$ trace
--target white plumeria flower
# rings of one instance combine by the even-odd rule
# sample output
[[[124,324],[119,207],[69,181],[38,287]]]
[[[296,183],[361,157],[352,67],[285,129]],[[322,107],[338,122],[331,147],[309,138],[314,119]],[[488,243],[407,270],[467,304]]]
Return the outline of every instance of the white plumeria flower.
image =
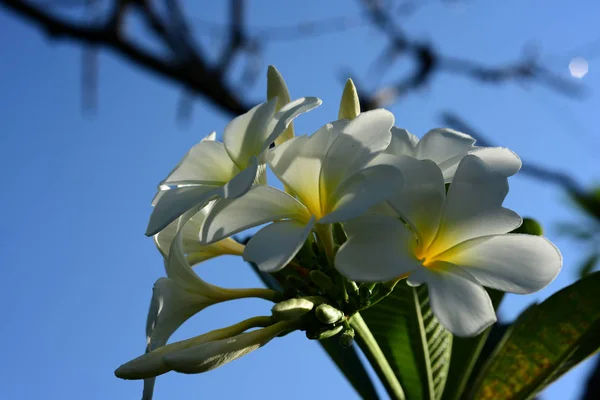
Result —
[[[276,114],[277,97],[255,107],[248,112],[232,120],[225,129],[223,135],[223,143],[216,141],[214,132],[192,148],[169,175],[159,186],[159,190],[153,202],[154,207],[146,233],[148,236],[156,234],[177,218],[190,210],[198,211],[214,198],[235,198],[241,196],[250,188],[257,178],[261,179],[264,173],[265,157],[270,144],[285,131],[295,117],[320,105],[321,100],[312,96],[295,100],[285,105]]]
[[[182,226],[182,218],[178,218],[154,236],[154,240],[158,249],[166,260],[176,235],[180,232],[182,243],[182,250],[185,255],[190,266],[223,255],[234,255],[241,256],[243,252],[244,246],[230,237],[209,245],[199,244],[199,233],[206,217],[214,205],[214,200],[193,216]]]
[[[350,122],[338,121],[326,125],[309,137],[305,136],[294,138],[273,149],[270,155],[269,165],[280,180],[293,191],[296,197],[271,187],[259,185],[252,188],[243,196],[236,199],[222,199],[217,202],[206,220],[201,233],[201,241],[206,244],[213,243],[243,230],[269,222],[274,222],[256,233],[246,245],[243,259],[257,264],[262,271],[273,272],[282,269],[293,259],[313,229],[317,231],[327,228],[327,224],[349,220],[360,215],[372,206],[389,198],[401,186],[402,176],[396,168],[386,165],[364,168],[368,163],[389,145],[394,118],[387,110],[374,110],[360,115]]]
[[[385,154],[401,155],[410,156],[422,160],[433,160],[442,170],[445,182],[451,181],[462,158],[468,154],[476,155],[497,171],[508,177],[513,175],[520,169],[521,165],[519,157],[509,149],[500,147],[480,147],[474,145],[476,141],[472,136],[450,129],[442,128],[429,130],[420,140],[406,130],[395,127],[392,130],[392,139],[390,146],[386,149]]]
[[[266,289],[227,289],[210,284],[201,279],[192,269],[186,255],[185,245],[192,250],[198,250],[195,256],[193,252],[191,257],[205,257],[211,258],[217,255],[226,254],[222,251],[234,251],[239,253],[240,249],[225,240],[201,248],[189,239],[190,227],[194,226],[193,222],[199,222],[194,218],[204,219],[201,213],[191,218],[185,215],[180,218],[175,222],[179,224],[189,222],[183,227],[177,226],[173,228],[179,231],[171,241],[171,245],[165,258],[165,265],[167,277],[158,279],[155,284],[147,321],[146,331],[147,343],[146,351],[151,352],[165,345],[172,334],[187,320],[207,307],[220,302],[243,298],[256,297],[272,300],[278,300],[276,292]],[[144,380],[144,387],[143,400],[151,400],[154,384],[154,378]],[[166,230],[167,237],[160,238],[161,234],[155,239],[159,246],[165,245],[170,231]]]
[[[494,170],[478,157],[468,154],[459,164],[453,181],[446,196],[443,174],[439,167],[430,160],[419,161],[411,157],[398,157],[405,180],[402,190],[388,202],[396,212],[396,216],[384,215],[366,215],[344,224],[348,238],[338,251],[335,262],[338,270],[349,279],[366,282],[389,281],[408,276],[408,284],[414,286],[427,283],[432,311],[445,327],[457,336],[475,336],[496,321],[495,311],[484,286],[504,291],[523,294],[537,291],[549,284],[558,274],[562,265],[561,255],[557,248],[545,238],[520,234],[505,234],[521,225],[522,219],[516,213],[501,206],[508,191],[508,183],[503,173]]]
[[[215,368],[243,355],[240,350],[252,347],[256,348],[266,343],[292,324],[274,323],[271,317],[254,317],[225,328],[214,330],[187,340],[177,342],[155,349],[120,366],[114,373],[119,377],[125,379],[144,379],[149,382],[153,378],[175,369],[190,373],[190,368],[195,368],[195,372],[205,372],[198,370],[202,364],[206,370]],[[257,327],[269,327],[256,331],[251,337],[243,334],[246,330]],[[235,352],[237,357],[229,357]]]

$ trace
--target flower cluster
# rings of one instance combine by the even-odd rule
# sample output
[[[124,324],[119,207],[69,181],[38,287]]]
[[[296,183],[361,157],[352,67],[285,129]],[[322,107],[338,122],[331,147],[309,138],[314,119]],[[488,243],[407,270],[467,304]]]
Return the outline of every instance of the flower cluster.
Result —
[[[158,188],[147,233],[153,236],[165,260],[167,277],[156,282],[147,325],[147,353],[117,369],[116,375],[126,379],[146,379],[145,396],[149,399],[155,377],[171,370],[193,374],[213,369],[256,349],[282,333],[303,329],[311,340],[340,334],[342,345],[351,343],[353,332],[348,322],[354,314],[377,303],[398,284],[414,286],[427,284],[432,311],[443,326],[457,336],[476,336],[496,321],[495,310],[483,286],[513,293],[532,293],[551,283],[563,264],[559,251],[544,237],[509,233],[523,223],[520,215],[501,206],[508,191],[508,179],[522,166],[518,156],[508,149],[477,147],[472,137],[449,129],[433,129],[420,138],[394,126],[394,116],[383,108],[361,113],[356,90],[350,80],[344,89],[338,119],[324,125],[311,135],[294,137],[293,119],[321,104],[320,99],[307,97],[291,101],[285,84],[276,69],[269,67],[267,101],[231,121],[224,130],[222,144],[213,133],[194,146]],[[229,327],[167,345],[168,338],[183,322],[211,304],[248,297],[259,297],[276,303],[270,316],[254,317]],[[263,289],[225,289],[205,282],[190,268],[195,264],[223,254],[237,255],[273,277],[282,291]],[[233,239],[233,235],[264,224],[244,245]],[[267,184],[267,168],[280,180],[279,188]]]

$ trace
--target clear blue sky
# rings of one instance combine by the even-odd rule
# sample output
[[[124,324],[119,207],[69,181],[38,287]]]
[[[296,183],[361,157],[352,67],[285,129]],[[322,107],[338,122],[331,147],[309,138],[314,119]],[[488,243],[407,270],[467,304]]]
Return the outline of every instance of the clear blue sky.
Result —
[[[4,191],[0,216],[2,231],[0,262],[4,271],[3,318],[0,340],[4,345],[0,399],[137,399],[142,383],[121,381],[113,376],[114,368],[143,352],[145,320],[153,282],[163,274],[161,257],[144,233],[155,187],[189,148],[212,129],[220,133],[228,120],[222,113],[199,99],[195,104],[192,120],[184,126],[175,122],[180,89],[103,52],[99,58],[100,86],[97,112],[91,116],[80,113],[80,49],[73,44],[55,43],[0,10],[0,175]],[[536,85],[485,86],[446,74],[437,75],[429,87],[392,106],[398,125],[420,135],[439,124],[439,110],[456,111],[498,143],[514,150],[525,159],[573,174],[586,185],[598,180],[599,111],[597,60],[590,59],[590,72],[583,80],[592,93],[583,101],[568,100]],[[571,51],[598,38],[597,20],[600,4],[593,0],[570,2],[554,0],[472,0],[462,7],[441,6],[434,1],[405,22],[406,29],[421,38],[434,40],[444,53],[498,63],[516,58],[525,44],[536,44],[544,58],[567,77],[571,56],[593,57],[593,50]],[[297,333],[277,340],[249,356],[204,375],[189,376],[170,373],[158,379],[156,399],[209,398],[288,399],[357,397],[320,348]],[[323,106],[300,119],[296,131],[308,133],[335,117],[341,88],[340,71],[349,67],[360,79],[384,43],[373,29],[359,28],[341,34],[267,45],[263,55],[264,67],[274,63],[286,77],[293,97],[318,96],[324,100]],[[538,218],[563,253],[565,267],[557,281],[537,295],[508,297],[500,311],[505,318],[513,318],[529,303],[545,297],[573,281],[582,249],[556,234],[555,224],[574,217],[562,192],[519,175],[512,179],[508,205],[523,215]],[[319,16],[356,15],[355,2],[292,1],[286,7],[265,1],[249,2],[248,19],[253,26],[283,25],[312,20]],[[259,300],[211,307],[183,326],[172,338],[178,340],[258,314],[268,314],[270,305]],[[230,287],[259,286],[259,282],[243,261],[225,257],[197,269],[207,281]],[[576,399],[579,384],[589,368],[589,361],[544,392],[544,399]],[[214,1],[189,10],[200,19],[225,20],[225,10]],[[252,89],[253,99],[263,100],[265,77]]]

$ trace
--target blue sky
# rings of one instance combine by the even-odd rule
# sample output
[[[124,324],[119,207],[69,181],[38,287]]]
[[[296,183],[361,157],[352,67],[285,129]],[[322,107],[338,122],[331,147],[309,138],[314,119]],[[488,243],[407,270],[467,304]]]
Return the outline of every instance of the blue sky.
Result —
[[[4,345],[0,399],[134,399],[140,396],[141,383],[121,381],[112,376],[114,368],[143,352],[145,320],[153,282],[163,274],[161,257],[144,233],[155,186],[193,144],[212,131],[221,132],[228,120],[221,112],[201,100],[195,101],[192,119],[184,125],[175,120],[181,90],[103,51],[99,59],[100,75],[98,110],[92,115],[81,114],[80,69],[81,52],[76,45],[53,42],[2,11],[0,15],[1,80],[0,101],[0,175],[5,188],[0,215],[2,222],[1,262],[6,286],[0,294],[5,313],[0,339]],[[590,72],[583,80],[590,93],[584,100],[567,99],[535,84],[487,86],[441,72],[428,87],[391,106],[398,124],[419,136],[439,124],[440,110],[456,111],[498,144],[513,149],[524,159],[570,173],[587,185],[598,181],[599,99],[600,76],[595,71],[596,60],[590,58]],[[462,6],[441,6],[434,1],[404,23],[407,30],[421,39],[435,41],[443,53],[499,64],[519,56],[525,44],[535,44],[546,61],[567,77],[569,60],[574,56],[593,57],[592,49],[572,50],[597,39],[597,20],[600,4],[592,0],[567,3],[556,0],[473,0]],[[319,347],[297,333],[275,341],[251,355],[205,375],[189,376],[170,373],[158,379],[155,398],[291,398],[353,398],[357,397]],[[322,107],[300,118],[296,132],[309,133],[336,116],[342,84],[341,71],[352,71],[360,82],[383,43],[374,29],[359,28],[340,34],[268,45],[263,53],[264,69],[274,63],[286,78],[293,97],[317,96],[325,100]],[[557,235],[556,223],[575,218],[562,191],[517,175],[512,181],[506,205],[523,215],[537,218],[563,253],[565,267],[558,279],[536,296],[509,296],[501,308],[502,317],[512,318],[533,301],[544,298],[575,279],[575,267],[583,255],[582,248]],[[317,16],[356,15],[355,3],[310,1],[275,6],[268,1],[254,1],[248,6],[249,22],[254,27],[281,25],[313,20]],[[251,300],[209,308],[183,326],[173,337],[174,341],[269,311],[269,303]],[[252,287],[260,283],[243,261],[224,257],[197,268],[206,281],[229,287]],[[589,361],[544,392],[544,399],[574,398],[590,365]],[[225,9],[214,2],[188,9],[200,19],[225,20]],[[250,92],[257,101],[264,99],[264,75]]]

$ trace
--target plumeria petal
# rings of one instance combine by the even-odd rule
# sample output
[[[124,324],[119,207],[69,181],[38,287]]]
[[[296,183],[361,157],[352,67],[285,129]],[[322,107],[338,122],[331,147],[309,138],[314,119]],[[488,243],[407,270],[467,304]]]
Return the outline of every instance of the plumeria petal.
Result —
[[[165,373],[171,370],[163,361],[164,355],[178,351],[194,347],[209,342],[225,339],[236,336],[249,329],[261,326],[269,326],[264,324],[270,319],[267,317],[254,317],[225,328],[217,329],[201,335],[185,340],[166,345],[145,354],[122,365],[115,371],[115,375],[123,379],[142,379],[154,377]]]
[[[310,219],[310,215],[305,206],[286,193],[268,186],[256,185],[243,196],[236,199],[222,199],[217,201],[205,221],[201,234],[201,243],[210,244],[249,228],[280,219],[292,219],[307,223]]]
[[[391,138],[390,128],[394,125],[394,117],[390,112],[382,109],[378,109],[362,113],[346,125],[342,132],[337,137],[327,152],[321,171],[319,181],[320,197],[322,202],[327,200],[345,179],[361,169],[389,145]]]
[[[268,124],[274,115],[277,99],[275,98],[256,106],[246,113],[233,119],[226,127],[223,134],[223,139],[226,151],[235,163],[240,169],[244,169],[251,157],[260,154],[268,135]]]
[[[269,164],[273,171],[282,182],[293,190],[300,200],[313,214],[318,215],[321,211],[319,192],[319,176],[326,153],[347,122],[343,121],[335,121],[324,126],[310,136],[300,136],[286,142],[270,151],[269,158]]]
[[[148,316],[146,332],[148,348],[153,350],[164,345],[175,330],[185,322],[189,318],[208,306],[215,303],[213,299],[194,292],[187,291],[179,285],[174,280],[167,278],[160,278],[154,285],[152,300]]]
[[[464,242],[454,247],[436,258],[461,266],[480,283],[484,286],[508,292],[524,294],[537,291],[548,285],[560,272],[562,265],[562,257],[558,249],[549,240],[538,236],[518,234],[508,234],[480,237]]]
[[[416,239],[413,234],[401,221],[396,218],[380,215],[372,215],[357,218],[344,224],[345,229],[348,239],[338,250],[335,260],[335,265],[339,272],[351,280],[366,282],[372,282],[385,281],[397,278],[420,267],[420,263],[413,254],[417,244]]]
[[[441,128],[437,128],[429,131],[423,136],[417,145],[417,158],[422,159],[430,159],[438,164],[455,156],[460,155],[465,155],[474,147],[475,139],[468,135],[451,129]]]
[[[285,267],[294,257],[303,245],[314,226],[315,217],[312,217],[307,225],[294,220],[285,220],[275,222],[263,228],[254,235],[246,245],[243,255],[244,260],[256,264],[261,271],[270,273],[278,271]]]
[[[288,328],[289,322],[280,322],[268,327],[245,333],[225,339],[210,342],[186,349],[167,354],[163,358],[164,363],[175,371],[185,373],[201,373],[214,369],[243,356],[261,347],[273,339]]]
[[[156,203],[150,218],[146,233],[147,237],[157,233],[186,212],[191,211],[195,213],[203,208],[212,200],[220,197],[229,199],[239,197],[249,190],[256,179],[258,171],[258,162],[256,157],[252,156],[249,161],[248,166],[224,184],[218,186],[212,185],[207,185],[200,182],[193,182],[187,185],[165,190]]]
[[[469,151],[469,154],[475,155],[485,161],[489,167],[507,177],[514,175],[521,168],[522,164],[520,158],[513,152],[507,148],[493,147],[474,147],[474,149]],[[443,171],[446,182],[450,182],[454,176],[460,162],[465,155],[466,154],[459,154],[438,164]]]
[[[188,182],[224,183],[228,181],[239,172],[239,170],[228,155],[223,144],[214,140],[210,140],[210,136],[198,143],[189,151],[161,184],[162,185],[177,185],[184,184]]]
[[[420,268],[410,275],[408,283],[414,285],[422,282],[427,284],[430,304],[433,313],[444,327],[457,336],[466,337],[476,336],[496,322],[496,315],[491,301],[485,289],[466,273],[447,264],[442,268]]]
[[[164,190],[156,204],[151,215],[146,232],[146,236],[152,236],[159,232],[186,212],[195,208],[197,212],[200,209],[220,193],[220,186],[198,184],[196,185],[176,187],[172,189]]]
[[[485,161],[491,168],[507,177],[511,176],[517,173],[523,165],[518,155],[509,149],[500,147],[479,147],[469,153],[475,155]]]
[[[226,254],[241,255],[244,249],[243,245],[230,238],[228,238],[210,245],[202,245],[199,241],[199,233],[207,214],[212,207],[210,204],[192,216],[187,223],[182,224],[180,220],[181,218],[174,221],[156,235],[154,237],[155,242],[163,257],[167,258],[172,244],[180,228],[181,232],[183,252],[184,252],[190,265],[193,265],[211,258]]]
[[[401,171],[404,178],[404,186],[387,201],[404,220],[409,223],[418,235],[423,247],[429,246],[436,235],[446,198],[444,180],[440,169],[432,160],[418,160],[410,156],[387,154],[380,154],[372,163],[392,165]]]
[[[273,117],[270,121],[267,130],[268,134],[263,143],[260,153],[264,152],[288,127],[296,117],[317,107],[323,102],[319,99],[314,97],[304,97],[293,101],[283,106]]]
[[[418,137],[410,133],[406,130],[395,127],[392,127],[391,130],[392,136],[391,141],[388,147],[386,148],[385,153],[399,155],[405,155],[409,156],[416,157],[416,148],[419,141]]]
[[[368,209],[388,199],[402,188],[403,178],[401,173],[398,169],[388,165],[380,165],[367,168],[356,173],[344,181],[332,195],[327,206],[328,208],[324,210],[327,214],[317,222],[322,224],[346,221],[364,214]]]
[[[520,216],[511,210],[502,207],[502,203],[508,191],[507,179],[501,174],[491,169],[484,161],[473,155],[468,155],[461,161],[447,195],[446,205],[437,235],[431,246],[430,254],[439,253],[459,243],[477,237],[508,232],[519,226],[522,220]]]

